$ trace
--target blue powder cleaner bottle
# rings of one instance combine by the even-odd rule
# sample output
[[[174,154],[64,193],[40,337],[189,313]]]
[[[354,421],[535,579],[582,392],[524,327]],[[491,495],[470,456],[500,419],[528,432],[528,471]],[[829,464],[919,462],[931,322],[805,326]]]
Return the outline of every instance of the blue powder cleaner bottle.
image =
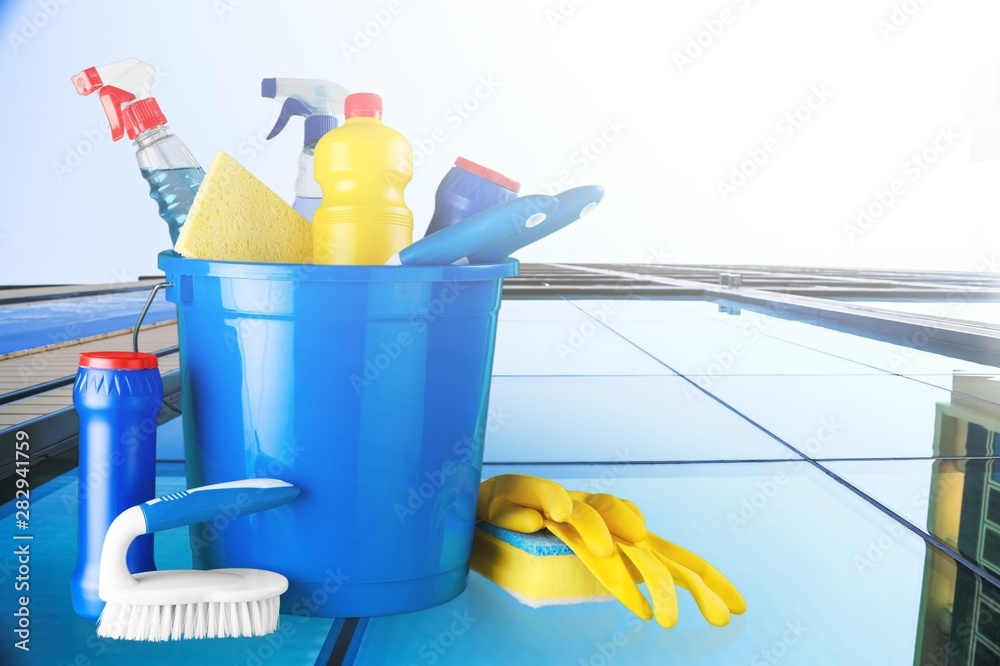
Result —
[[[425,235],[425,237],[495,205],[516,198],[520,187],[519,183],[495,171],[482,166],[459,156],[440,184],[436,192],[434,213]]]
[[[71,580],[72,603],[75,612],[83,617],[97,620],[105,604],[98,596],[99,568],[104,538],[111,523],[122,511],[153,498],[155,489],[155,460],[157,419],[163,400],[163,389],[156,355],[145,353],[100,351],[82,353],[72,399],[79,418],[78,558]],[[138,537],[131,545],[127,555],[128,568],[133,573],[154,570],[152,534]]]

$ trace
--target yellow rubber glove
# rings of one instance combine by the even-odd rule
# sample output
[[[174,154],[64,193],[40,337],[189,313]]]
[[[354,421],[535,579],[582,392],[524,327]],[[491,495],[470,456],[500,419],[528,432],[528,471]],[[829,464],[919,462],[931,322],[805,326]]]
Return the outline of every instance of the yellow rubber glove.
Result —
[[[563,524],[572,526],[580,542],[589,550],[599,557],[611,557],[615,551],[615,546],[608,527],[597,509],[586,503],[573,499],[565,488],[553,481],[526,475],[506,474],[483,481],[480,486],[477,507],[478,518],[509,530],[526,533],[533,533],[551,525]]]
[[[588,495],[572,492],[571,496],[594,507],[603,516],[628,567],[638,575],[635,582],[645,581],[653,601],[653,613],[658,623],[668,628],[676,624],[678,612],[675,585],[688,589],[707,621],[714,626],[726,626],[732,614],[742,614],[746,609],[746,604],[739,592],[723,574],[697,555],[646,530],[642,515],[634,504],[606,494]],[[605,560],[585,556],[581,557],[599,580],[619,580],[613,565],[608,575],[609,565]],[[625,603],[625,598],[632,598],[631,589],[621,593],[610,587],[613,594]],[[640,606],[632,612],[648,619],[648,606]],[[579,551],[570,544],[579,557],[586,548],[578,541]]]
[[[595,552],[572,523],[547,520],[525,504],[517,505],[513,511],[500,510],[493,513],[500,522],[492,520],[481,509],[479,517],[506,529],[524,532],[534,532],[544,526],[569,546],[601,583],[632,612],[645,621],[655,617],[658,623],[667,628],[676,625],[678,610],[675,584],[683,587],[691,593],[707,621],[716,626],[723,626],[729,622],[731,614],[740,614],[746,610],[745,601],[733,585],[717,570],[698,556],[647,531],[641,511],[632,503],[607,494],[593,494],[564,490],[574,506],[581,505],[592,508],[601,518],[612,537],[614,548],[612,554],[607,556]],[[559,484],[538,478],[532,487],[543,488],[548,495],[561,497]],[[645,581],[654,604],[652,609],[636,584]],[[502,476],[491,479],[493,488],[506,486]],[[509,515],[517,519],[506,520]]]

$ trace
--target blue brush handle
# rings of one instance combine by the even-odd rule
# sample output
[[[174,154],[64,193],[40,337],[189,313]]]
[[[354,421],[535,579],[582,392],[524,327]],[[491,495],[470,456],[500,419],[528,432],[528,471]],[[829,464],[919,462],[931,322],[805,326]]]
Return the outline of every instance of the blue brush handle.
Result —
[[[300,491],[296,486],[276,479],[250,479],[205,486],[162,496],[139,505],[146,520],[146,534],[210,520],[222,516],[229,518],[264,510],[285,504],[296,497]]]
[[[447,265],[500,242],[524,234],[531,229],[544,226],[549,216],[553,214],[560,205],[556,198],[548,195],[529,195],[498,204],[427,236],[398,252],[398,263],[405,265]]]
[[[502,261],[518,250],[569,225],[587,213],[602,200],[605,188],[598,186],[580,186],[555,195],[559,203],[558,209],[545,223],[529,229],[517,236],[503,240],[469,256],[469,262],[473,264],[496,263]]]

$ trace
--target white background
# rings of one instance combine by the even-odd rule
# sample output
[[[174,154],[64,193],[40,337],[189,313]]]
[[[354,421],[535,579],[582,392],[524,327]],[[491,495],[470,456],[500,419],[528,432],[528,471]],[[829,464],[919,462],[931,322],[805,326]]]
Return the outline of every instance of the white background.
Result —
[[[272,142],[263,142],[280,104],[258,96],[262,76],[327,77],[353,90],[381,93],[387,122],[414,143],[419,162],[406,194],[419,236],[431,218],[434,189],[458,154],[520,179],[523,193],[539,192],[590,183],[606,186],[606,200],[590,217],[517,255],[525,261],[717,262],[995,271],[1000,227],[1000,167],[995,148],[1000,5],[989,0],[848,0],[820,3],[797,0],[719,0],[698,2],[393,0],[265,3],[261,0],[155,3],[36,0],[0,4],[0,78],[4,87],[0,136],[3,212],[0,216],[0,284],[107,282],[156,273],[155,253],[168,245],[168,233],[140,176],[128,140],[113,144],[103,128],[98,96],[78,97],[69,78],[84,68],[138,56],[162,72],[154,92],[174,129],[206,167],[216,150],[226,150],[285,198],[291,201],[301,139],[301,120]],[[756,150],[776,149],[735,192],[723,198],[718,187]],[[878,208],[877,192],[889,190],[896,179],[902,191],[867,228],[856,226],[859,206]],[[943,152],[933,148],[936,135],[947,128],[959,137]],[[924,170],[907,161],[927,150],[936,161]],[[830,93],[811,110],[800,108],[818,88]],[[791,132],[784,115],[797,111],[804,120]],[[452,107],[463,102],[470,110],[463,119]],[[426,143],[439,127],[444,141]]]

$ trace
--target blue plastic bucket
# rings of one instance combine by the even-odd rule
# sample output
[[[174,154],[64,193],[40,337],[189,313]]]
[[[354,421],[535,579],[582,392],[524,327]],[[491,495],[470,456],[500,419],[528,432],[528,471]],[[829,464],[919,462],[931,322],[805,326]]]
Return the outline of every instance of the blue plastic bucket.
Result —
[[[341,617],[385,615],[430,607],[456,597],[465,587],[474,528],[497,319],[503,278],[517,274],[516,260],[494,265],[417,267],[347,266],[303,266],[191,260],[167,251],[158,256],[170,284],[166,298],[177,305],[187,480],[190,487],[245,478],[276,477],[298,485],[303,492],[294,502],[267,512],[232,519],[224,506],[215,520],[191,527],[190,539],[196,568],[251,567],[280,572],[290,580],[289,590],[282,598],[282,613]]]

